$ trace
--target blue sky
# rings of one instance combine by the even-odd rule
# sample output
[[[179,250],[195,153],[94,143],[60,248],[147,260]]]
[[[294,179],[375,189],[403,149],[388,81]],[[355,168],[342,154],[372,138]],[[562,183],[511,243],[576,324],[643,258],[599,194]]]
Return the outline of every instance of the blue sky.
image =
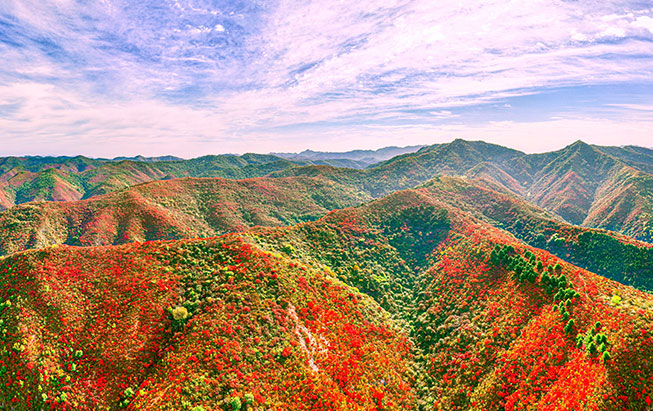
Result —
[[[575,1],[496,0],[473,2],[440,2],[429,0],[344,1],[108,0],[3,0],[0,9],[0,155],[50,154],[102,156],[175,154],[187,158],[211,153],[322,150],[338,151],[392,145],[431,144],[461,138],[486,140],[530,152],[553,150],[579,139],[596,144],[653,146],[653,7],[650,1],[579,0]]]

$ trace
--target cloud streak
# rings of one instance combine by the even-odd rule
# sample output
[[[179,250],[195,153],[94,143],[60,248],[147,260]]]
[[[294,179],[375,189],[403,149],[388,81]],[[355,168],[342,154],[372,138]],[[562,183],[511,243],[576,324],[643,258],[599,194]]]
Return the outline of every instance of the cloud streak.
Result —
[[[533,134],[527,130],[548,130],[558,146],[577,138],[608,138],[592,124],[619,125],[633,131],[624,143],[647,145],[652,127],[637,107],[651,105],[653,69],[653,9],[643,8],[640,2],[548,1],[490,0],[474,4],[420,0],[358,1],[256,1],[188,0],[148,1],[104,0],[91,5],[74,0],[41,1],[13,0],[0,4],[0,52],[5,62],[0,70],[0,132],[5,143],[1,154],[83,154],[105,156],[141,153],[151,155],[169,153],[193,156],[213,152],[232,152],[314,148],[337,150],[400,143],[428,143],[458,137],[486,138],[514,146],[516,142],[498,134],[497,124],[519,124],[503,130],[508,135]],[[581,97],[573,111],[550,91],[564,88]],[[609,87],[641,92],[605,93],[582,100],[587,87]]]

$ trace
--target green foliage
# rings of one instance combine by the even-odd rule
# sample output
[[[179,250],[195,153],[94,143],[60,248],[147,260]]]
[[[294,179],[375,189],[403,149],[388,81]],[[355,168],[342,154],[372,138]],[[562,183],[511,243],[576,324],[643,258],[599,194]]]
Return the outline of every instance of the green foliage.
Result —
[[[242,405],[241,399],[238,397],[233,397],[229,399],[228,399],[227,403],[228,405],[228,409],[231,411],[237,411],[241,409]]]
[[[579,334],[576,338],[576,344],[579,349],[584,347],[589,356],[594,356],[601,355],[608,352],[608,360],[609,358],[608,347],[609,343],[606,335],[599,332],[601,328],[601,323],[597,321],[591,329],[587,330],[585,334]]]
[[[253,394],[251,393],[246,393],[243,398],[245,404],[249,406],[253,404],[255,399]]]
[[[281,247],[281,251],[290,256],[292,256],[296,251],[294,247],[291,244],[287,243]]]
[[[126,408],[130,403],[135,393],[133,389],[129,388],[128,388],[126,389],[125,389],[122,395],[122,399],[118,405],[122,408]]]

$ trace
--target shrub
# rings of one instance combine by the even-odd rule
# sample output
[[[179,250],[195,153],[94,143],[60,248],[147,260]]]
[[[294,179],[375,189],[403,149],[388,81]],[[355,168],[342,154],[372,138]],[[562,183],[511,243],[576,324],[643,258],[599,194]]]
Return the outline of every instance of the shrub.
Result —
[[[593,355],[597,354],[597,350],[596,346],[593,341],[587,345],[586,350],[589,354]]]
[[[293,255],[296,251],[294,247],[290,244],[287,243],[282,246],[281,251],[288,255]]]
[[[242,405],[241,401],[239,397],[233,397],[228,400],[228,404],[229,404],[231,410],[236,411],[237,411],[241,409]]]
[[[187,318],[189,314],[187,309],[185,307],[181,306],[176,306],[172,311],[172,313],[174,320],[178,321],[183,320]]]
[[[250,405],[253,404],[254,401],[254,397],[252,393],[248,393],[244,395],[244,401],[246,405]]]

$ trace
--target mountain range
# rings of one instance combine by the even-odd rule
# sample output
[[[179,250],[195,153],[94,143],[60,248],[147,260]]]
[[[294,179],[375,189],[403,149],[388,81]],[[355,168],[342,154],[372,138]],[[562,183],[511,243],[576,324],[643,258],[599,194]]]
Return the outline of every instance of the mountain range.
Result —
[[[260,410],[644,410],[650,408],[653,383],[653,281],[652,206],[653,150],[637,147],[601,147],[578,142],[552,153],[530,154],[478,141],[456,140],[450,143],[426,146],[357,168],[315,163],[319,161],[366,161],[368,154],[285,158],[275,155],[211,156],[188,160],[100,160],[83,158],[8,158],[0,160],[0,169],[5,208],[0,218],[0,409]]]
[[[555,213],[570,223],[620,232],[650,242],[653,234],[653,185],[651,178],[653,171],[653,150],[639,147],[605,147],[589,145],[579,141],[559,151],[540,154],[527,154],[507,148],[478,141],[455,140],[451,143],[422,147],[417,152],[403,154],[364,169],[325,167],[306,162],[324,161],[347,162],[349,158],[300,160],[292,161],[271,155],[246,154],[242,156],[228,155],[202,157],[190,160],[160,161],[131,161],[109,162],[81,157],[67,158],[0,158],[0,205],[5,208],[25,202],[46,200],[65,201],[87,198],[125,188],[142,182],[183,177],[223,177],[232,179],[268,176],[322,176],[335,182],[347,185],[375,198],[423,183],[438,175],[455,175],[495,183],[531,202]]]
[[[360,166],[354,168],[363,168],[384,161],[388,160],[399,155],[415,152],[425,146],[419,145],[414,146],[396,147],[386,147],[376,150],[355,150],[347,152],[326,152],[307,150],[297,153],[269,153],[271,154],[280,157],[292,160],[308,161],[331,160],[349,160]]]

